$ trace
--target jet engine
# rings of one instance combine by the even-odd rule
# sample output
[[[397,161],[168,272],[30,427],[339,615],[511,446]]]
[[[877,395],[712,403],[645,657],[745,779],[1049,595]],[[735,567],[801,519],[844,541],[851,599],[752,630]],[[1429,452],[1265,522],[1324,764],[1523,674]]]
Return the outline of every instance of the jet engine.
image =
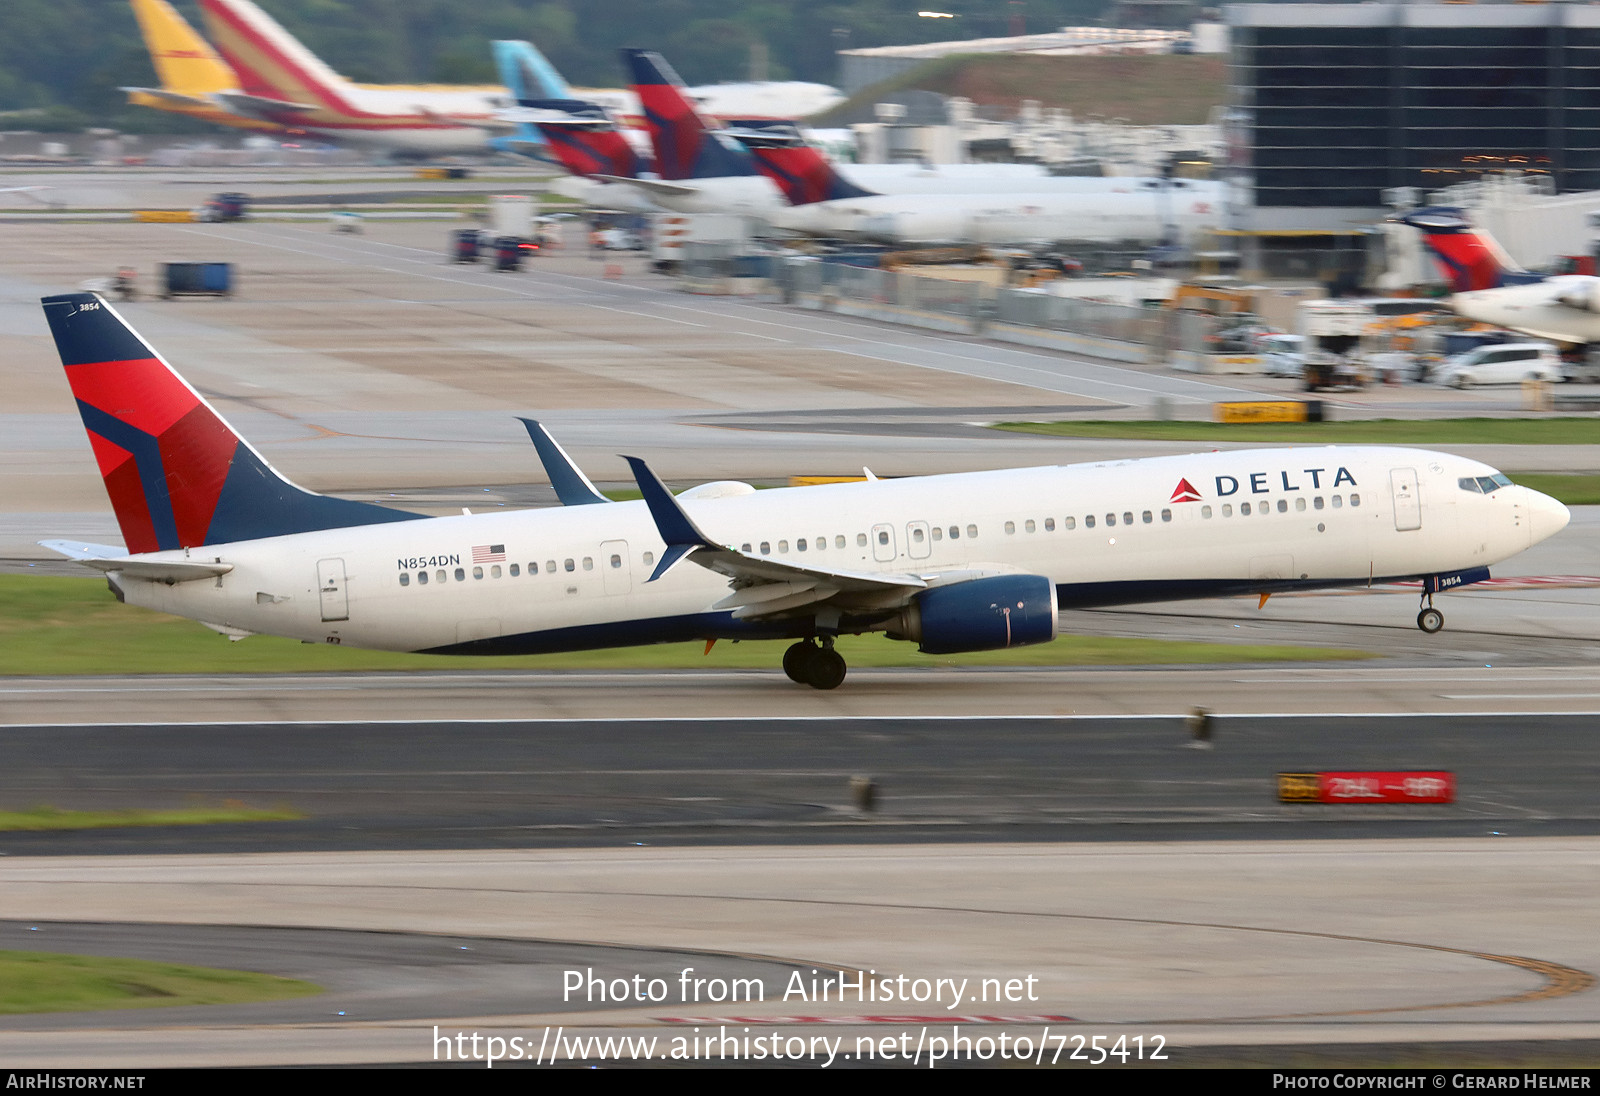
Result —
[[[1034,575],[1007,575],[976,579],[928,589],[917,595],[901,612],[899,619],[887,630],[891,638],[915,641],[924,654],[947,654],[1000,649],[1047,642],[1055,638],[1059,627],[1055,585],[1047,578]]]
[[[1580,282],[1565,288],[1556,294],[1556,300],[1564,306],[1600,314],[1600,279],[1586,278]]]

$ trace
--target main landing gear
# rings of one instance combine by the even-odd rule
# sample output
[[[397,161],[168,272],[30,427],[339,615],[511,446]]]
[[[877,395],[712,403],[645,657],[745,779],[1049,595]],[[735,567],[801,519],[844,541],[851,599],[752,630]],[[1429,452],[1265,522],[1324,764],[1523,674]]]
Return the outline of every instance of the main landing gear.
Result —
[[[847,672],[845,661],[834,649],[833,636],[823,636],[820,641],[808,639],[797,642],[787,649],[783,657],[783,670],[791,680],[822,690],[836,689],[844,680]]]
[[[1426,604],[1419,612],[1417,618],[1417,625],[1424,633],[1431,634],[1437,633],[1443,628],[1444,620],[1442,613],[1432,606],[1432,593],[1423,593],[1423,600]]]

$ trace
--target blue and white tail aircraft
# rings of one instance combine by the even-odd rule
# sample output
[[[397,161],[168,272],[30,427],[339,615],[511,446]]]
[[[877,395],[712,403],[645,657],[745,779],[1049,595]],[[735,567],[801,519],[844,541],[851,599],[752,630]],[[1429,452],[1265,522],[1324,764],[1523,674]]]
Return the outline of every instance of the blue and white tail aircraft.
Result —
[[[609,503],[536,422],[526,423],[563,507],[435,518],[314,494],[286,481],[98,295],[74,293],[44,298],[43,305],[127,547],[56,541],[44,544],[104,573],[119,600],[199,621],[231,637],[262,633],[318,642],[402,651],[465,654],[533,653],[699,639],[789,638],[783,668],[794,681],[825,690],[840,685],[847,669],[833,642],[842,633],[882,632],[934,654],[998,649],[1052,640],[1062,609],[1423,579],[1426,603],[1417,620],[1425,632],[1443,626],[1431,594],[1487,578],[1489,567],[1559,532],[1570,517],[1563,505],[1467,458],[1415,449],[1365,446],[1254,450],[756,491],[743,483],[710,483],[673,496],[641,458],[627,457],[644,499]]]

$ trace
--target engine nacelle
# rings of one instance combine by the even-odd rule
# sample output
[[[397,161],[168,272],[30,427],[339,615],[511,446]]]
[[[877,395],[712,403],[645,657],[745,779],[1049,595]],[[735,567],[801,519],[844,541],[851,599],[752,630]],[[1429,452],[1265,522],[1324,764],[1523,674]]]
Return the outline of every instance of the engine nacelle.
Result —
[[[903,611],[896,626],[890,629],[891,636],[916,641],[922,653],[945,654],[1002,649],[1051,641],[1057,636],[1058,614],[1055,585],[1047,578],[1034,575],[1006,575],[977,579],[931,588],[917,595]]]
[[[1557,293],[1556,298],[1560,303],[1568,307],[1591,312],[1600,313],[1600,280],[1589,278],[1578,281]]]

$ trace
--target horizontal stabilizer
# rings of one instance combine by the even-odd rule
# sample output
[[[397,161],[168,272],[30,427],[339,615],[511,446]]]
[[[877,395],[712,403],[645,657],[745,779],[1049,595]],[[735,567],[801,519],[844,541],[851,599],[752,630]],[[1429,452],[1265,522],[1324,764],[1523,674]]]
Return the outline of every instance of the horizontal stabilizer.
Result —
[[[630,178],[612,175],[596,175],[592,177],[605,182],[629,184],[650,195],[660,194],[666,196],[689,195],[699,194],[703,188],[661,180]]]
[[[211,98],[213,102],[234,113],[259,120],[270,121],[272,113],[303,113],[317,109],[314,104],[306,104],[230,91],[212,93]]]
[[[131,578],[168,583],[174,583],[213,578],[231,572],[233,564],[217,561],[175,560],[132,557],[119,547],[64,540],[38,541],[41,546],[58,552],[89,568],[104,572],[115,572]]]
[[[118,89],[132,96],[143,96],[173,106],[213,110],[217,105],[210,99],[202,96],[179,93],[162,89],[131,87],[122,87]]]

